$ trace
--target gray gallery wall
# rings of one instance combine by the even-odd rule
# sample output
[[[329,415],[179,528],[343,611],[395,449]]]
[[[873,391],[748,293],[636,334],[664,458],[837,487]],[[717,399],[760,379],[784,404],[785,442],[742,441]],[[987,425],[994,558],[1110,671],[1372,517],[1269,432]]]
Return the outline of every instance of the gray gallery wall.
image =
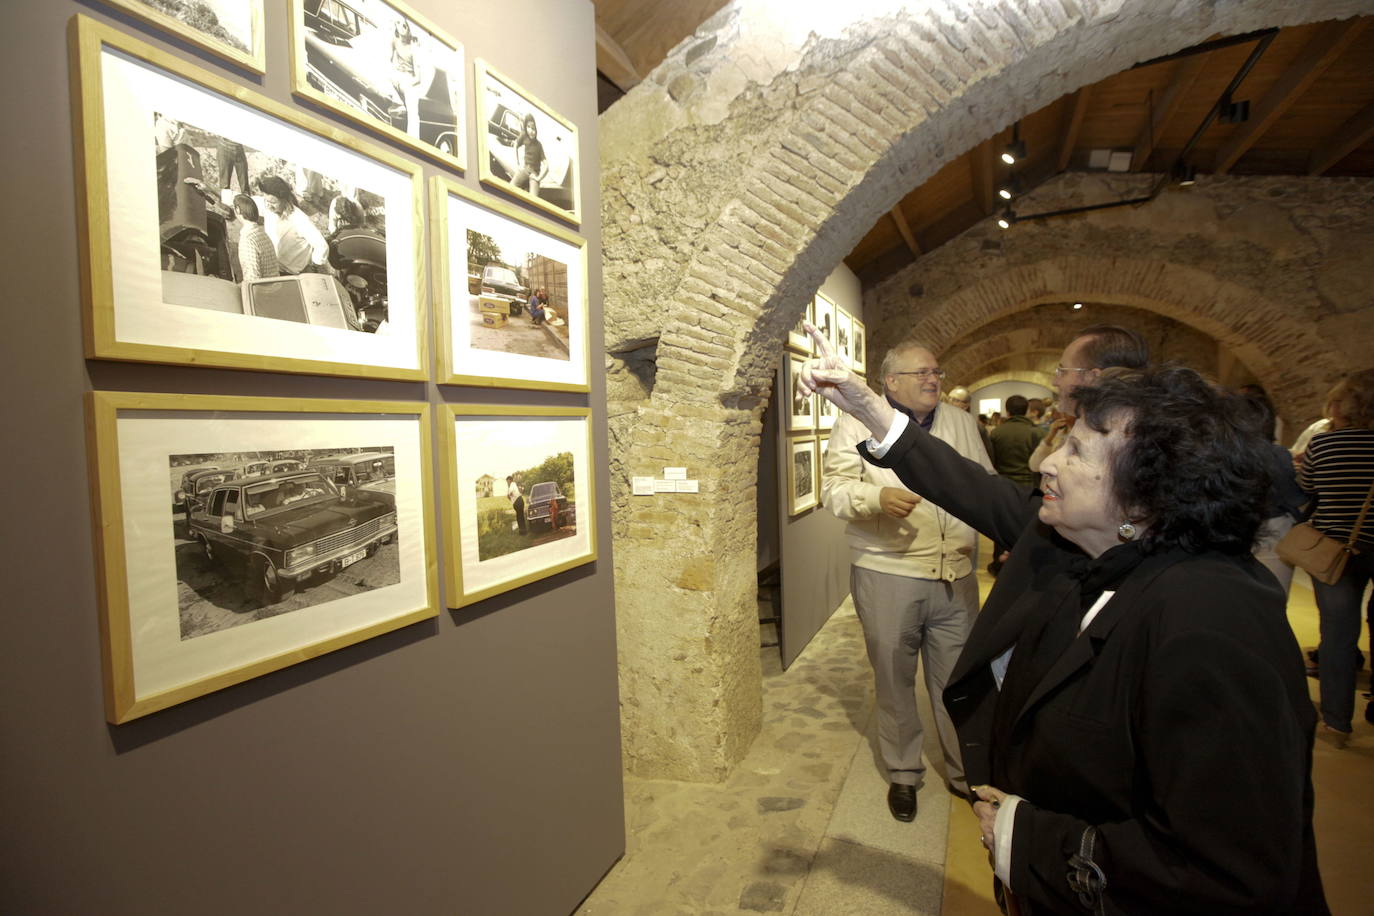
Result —
[[[590,259],[592,390],[589,397],[85,361],[83,357],[66,29],[74,13],[91,15],[286,103],[290,98],[284,0],[268,0],[268,74],[259,82],[94,2],[8,0],[0,6],[0,70],[6,90],[2,176],[5,331],[0,336],[0,374],[4,390],[3,634],[0,638],[0,913],[568,913],[624,851],[610,549],[601,332],[596,310],[601,294],[593,8],[587,0],[408,0],[433,21],[579,126],[584,224]],[[594,407],[599,562],[318,658],[114,728],[104,721],[82,395],[91,388],[220,394],[583,405]],[[479,188],[474,150],[464,184]],[[475,128],[469,107],[468,149],[475,150]]]
[[[805,437],[801,433],[789,434],[780,428],[774,431],[776,480],[775,492],[781,494],[776,512],[781,575],[782,614],[781,653],[784,667],[791,664],[849,594],[849,551],[844,532],[845,524],[821,505],[789,518],[786,494],[787,464],[791,459],[787,439]],[[861,288],[858,278],[842,263],[823,283],[820,289],[829,298],[862,320]],[[779,427],[785,427],[785,417],[779,416]],[[819,431],[817,435],[828,435],[828,431]]]

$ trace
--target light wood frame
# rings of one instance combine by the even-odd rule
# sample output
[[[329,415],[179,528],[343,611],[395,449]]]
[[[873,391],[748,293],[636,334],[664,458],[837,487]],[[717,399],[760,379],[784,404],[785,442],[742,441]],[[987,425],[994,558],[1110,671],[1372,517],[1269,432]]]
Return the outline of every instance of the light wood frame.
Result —
[[[803,315],[798,321],[796,326],[788,331],[786,343],[787,349],[806,355],[812,355],[814,346],[809,334],[801,330],[801,322],[805,321],[814,324],[814,298],[807,302]]]
[[[836,341],[835,333],[838,316],[838,306],[833,300],[818,291],[813,299],[814,311],[814,319],[813,323],[833,349]],[[828,314],[830,322],[824,321]]]
[[[593,465],[591,410],[587,408],[450,404],[441,415],[442,472],[443,521],[446,544],[445,578],[448,604],[456,609],[543,579],[563,571],[597,561],[597,543],[595,469]],[[576,496],[578,535],[585,524],[587,549],[519,575],[479,587],[465,581],[464,572],[459,494],[463,482],[459,480],[457,423],[466,417],[479,418],[581,418],[585,425],[585,468],[586,492],[578,491]]]
[[[819,478],[819,462],[818,439],[814,436],[786,438],[787,448],[786,460],[787,464],[787,504],[789,517],[795,516],[814,508],[819,504],[818,484]],[[796,454],[808,451],[811,457],[811,488],[809,496],[797,500]]]
[[[854,319],[852,315],[847,309],[837,305],[835,313],[835,352],[843,358],[848,366],[852,369],[853,365],[853,347]]]
[[[445,68],[447,79],[459,81],[458,102],[450,154],[442,145],[429,143],[370,114],[340,101],[334,96],[313,86],[308,80],[309,54],[307,50],[304,0],[289,0],[289,37],[293,93],[383,136],[405,145],[443,165],[462,171],[467,168],[467,64],[463,45],[413,8],[399,0],[376,0],[388,7],[458,55],[457,73]]]
[[[806,362],[806,358],[784,351],[784,363],[782,371],[783,388],[780,392],[779,403],[785,411],[786,421],[784,425],[785,430],[790,433],[815,430],[817,420],[818,396],[814,393],[808,396],[809,413],[805,415],[793,412],[793,393],[797,384],[798,374]]]
[[[442,175],[436,175],[430,181],[430,241],[439,359],[438,382],[444,384],[554,391],[588,392],[591,368],[589,339],[591,303],[587,248],[587,241],[569,229],[533,217],[521,208],[490,195],[475,191]],[[458,270],[448,262],[450,245],[448,205],[450,195],[486,209],[499,216],[576,247],[580,261],[582,308],[578,317],[581,354],[569,353],[571,365],[580,365],[580,381],[568,382],[539,380],[507,375],[459,371],[463,353],[455,353],[454,322],[457,314],[467,315],[467,264],[461,264]],[[462,277],[461,308],[455,301],[453,286]],[[567,319],[571,342],[574,316],[568,314]]]
[[[260,75],[266,73],[266,63],[264,21],[264,0],[246,0],[250,8],[253,36],[252,47],[247,53],[188,25],[140,0],[101,0],[105,3],[152,25],[167,31],[205,51],[223,58],[244,69]]]
[[[428,317],[425,281],[423,187],[420,165],[202,69],[85,16],[79,14],[72,19],[69,32],[71,59],[77,193],[80,229],[86,358],[210,366],[222,368],[425,381],[429,376]],[[109,216],[112,191],[105,146],[106,129],[101,61],[106,47],[252,109],[256,113],[303,130],[397,172],[412,185],[410,222],[413,235],[414,321],[414,365],[373,365],[215,349],[211,340],[178,346],[121,339],[118,335],[112,262],[116,255]]]
[[[110,723],[122,723],[437,615],[439,602],[434,533],[430,407],[424,402],[362,401],[130,393],[98,391],[88,393],[86,410],[95,554],[98,568],[99,620],[104,661],[106,714]],[[129,550],[125,540],[125,482],[120,476],[119,418],[138,413],[324,414],[341,418],[364,417],[415,418],[416,447],[419,494],[420,530],[401,528],[402,538],[423,538],[424,600],[422,606],[398,608],[393,615],[316,640],[284,645],[278,650],[227,668],[212,670],[169,689],[140,693],[135,676],[134,608],[130,598]]]
[[[481,182],[497,188],[575,225],[581,225],[580,169],[582,158],[576,125],[560,115],[514,81],[494,69],[484,59],[474,60],[475,84],[475,102],[479,175]],[[497,81],[518,95],[527,104],[570,132],[574,149],[569,167],[570,181],[571,209],[567,210],[516,186],[510,181],[502,178],[492,171],[487,126],[493,113],[488,110],[487,99],[488,82]]]

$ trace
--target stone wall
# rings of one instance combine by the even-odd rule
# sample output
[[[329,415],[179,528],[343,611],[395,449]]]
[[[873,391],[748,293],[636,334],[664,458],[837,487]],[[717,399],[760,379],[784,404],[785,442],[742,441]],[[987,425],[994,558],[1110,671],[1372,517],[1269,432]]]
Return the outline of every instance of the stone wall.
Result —
[[[1295,427],[1320,414],[1323,393],[1344,373],[1369,365],[1374,337],[1374,179],[1202,176],[1194,187],[1169,189],[1151,203],[1015,225],[1005,232],[988,219],[865,293],[875,352],[910,334],[933,344],[939,353],[961,341],[975,362],[1011,345],[1050,350],[1063,346],[1073,326],[1103,319],[1140,326],[1158,353],[1220,375],[1219,352],[1208,353],[1204,338],[1215,338],[1220,354],[1230,355],[1272,392],[1286,422]],[[1146,195],[1155,176],[1072,173],[1054,178],[1017,202],[1018,213],[1032,213]],[[1154,313],[1144,319],[1100,316],[1043,327],[1023,314],[1030,306],[1076,300],[1115,304]],[[1246,381],[1244,370],[1230,370],[1225,382]],[[1175,322],[1193,331],[1165,335]]]
[[[759,415],[783,336],[816,288],[879,217],[953,157],[1062,95],[1144,60],[1180,49],[1206,36],[1369,13],[1374,0],[1230,0],[935,0],[857,4],[812,5],[804,16],[790,0],[752,0],[728,6],[672,52],[659,69],[602,115],[599,128],[603,199],[604,315],[611,373],[612,477],[624,743],[628,767],[641,774],[716,780],[738,760],[759,726],[759,691],[754,594],[754,493]],[[700,497],[637,507],[625,494],[630,474],[656,474],[667,456],[703,481]],[[940,322],[940,340],[954,340],[956,322]]]

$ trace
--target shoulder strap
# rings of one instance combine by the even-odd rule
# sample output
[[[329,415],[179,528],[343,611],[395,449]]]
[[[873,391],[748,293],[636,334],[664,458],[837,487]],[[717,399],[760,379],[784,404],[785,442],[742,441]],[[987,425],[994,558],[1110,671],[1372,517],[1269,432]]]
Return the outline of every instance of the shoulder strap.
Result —
[[[1347,548],[1353,548],[1356,540],[1361,529],[1372,500],[1374,500],[1374,482],[1372,482],[1369,493],[1367,495],[1347,542]]]

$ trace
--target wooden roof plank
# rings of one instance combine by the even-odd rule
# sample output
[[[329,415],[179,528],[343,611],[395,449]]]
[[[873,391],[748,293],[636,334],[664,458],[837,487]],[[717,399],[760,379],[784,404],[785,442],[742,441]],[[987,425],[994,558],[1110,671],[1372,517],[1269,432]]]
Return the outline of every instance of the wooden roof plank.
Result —
[[[598,22],[596,28],[596,69],[625,93],[642,81],[642,77],[637,71],[624,49]]]
[[[1162,94],[1152,116],[1147,114],[1145,123],[1135,143],[1131,164],[1131,171],[1139,171],[1145,164],[1154,148],[1156,138],[1160,136],[1179,104],[1188,93],[1206,62],[1207,54],[1197,54],[1180,60],[1167,86]]]
[[[1078,134],[1081,127],[1091,94],[1092,86],[1084,86],[1074,93],[1061,139],[1057,160],[1057,172],[1066,169],[1075,147]]]
[[[913,255],[919,257],[922,251],[913,234],[909,224],[901,210],[899,202],[890,212],[898,231],[906,245]]]
[[[994,164],[993,139],[989,138],[978,145],[971,151],[972,181],[973,198],[985,216],[993,212],[995,204],[994,195]]]
[[[1371,103],[1347,121],[1332,135],[1317,145],[1309,159],[1308,174],[1314,176],[1321,175],[1360,146],[1374,134],[1374,103]]]
[[[1302,94],[1320,74],[1338,58],[1365,26],[1366,19],[1328,23],[1319,28],[1292,66],[1278,79],[1255,107],[1252,118],[1219,149],[1213,168],[1215,174],[1224,175],[1244,154]]]

